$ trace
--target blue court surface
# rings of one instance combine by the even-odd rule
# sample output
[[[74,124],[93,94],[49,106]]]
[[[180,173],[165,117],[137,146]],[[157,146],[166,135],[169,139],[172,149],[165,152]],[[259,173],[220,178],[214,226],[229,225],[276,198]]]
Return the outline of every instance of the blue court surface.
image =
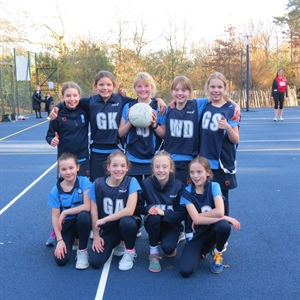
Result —
[[[53,248],[45,246],[45,242],[51,231],[51,210],[47,205],[47,197],[52,187],[56,182],[56,149],[49,146],[44,139],[48,125],[45,112],[42,119],[37,119],[31,114],[27,120],[14,122],[0,123],[0,185],[1,189],[0,206],[0,299],[103,299],[107,300],[132,299],[265,299],[279,300],[286,299],[300,299],[300,257],[299,253],[300,209],[300,107],[285,108],[283,122],[273,122],[273,108],[251,109],[247,112],[243,111],[240,132],[241,139],[237,153],[238,167],[238,188],[230,192],[230,215],[241,221],[241,230],[236,232],[232,230],[227,251],[223,254],[225,267],[222,274],[216,275],[210,271],[211,257],[199,261],[198,270],[189,278],[182,278],[177,269],[184,241],[179,244],[176,258],[162,258],[162,270],[159,274],[148,271],[148,261],[149,249],[147,235],[142,227],[142,236],[137,239],[136,245],[137,257],[133,268],[127,272],[118,270],[119,257],[113,257],[106,264],[103,269],[97,270],[90,268],[81,271],[75,269],[75,251],[69,264],[64,267],[56,266],[53,257]]]

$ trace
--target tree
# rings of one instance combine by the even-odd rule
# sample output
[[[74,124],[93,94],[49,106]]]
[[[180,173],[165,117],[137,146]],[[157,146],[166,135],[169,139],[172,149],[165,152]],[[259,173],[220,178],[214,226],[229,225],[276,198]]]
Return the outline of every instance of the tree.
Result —
[[[283,31],[282,31],[287,37],[289,41],[290,46],[291,72],[289,80],[290,82],[295,84],[300,85],[300,0],[289,0],[286,8],[287,12],[284,16],[278,17],[274,17],[274,21],[276,25],[281,26]]]
[[[218,39],[215,41],[216,45],[215,50],[214,48],[215,55],[214,59],[211,63],[213,64],[215,70],[219,71],[219,72],[223,73],[228,80],[229,84],[228,89],[234,88],[234,89],[238,88],[240,80],[240,68],[241,64],[240,60],[241,48],[237,41],[235,31],[235,27],[229,24],[224,30],[227,35],[227,39],[225,40]]]

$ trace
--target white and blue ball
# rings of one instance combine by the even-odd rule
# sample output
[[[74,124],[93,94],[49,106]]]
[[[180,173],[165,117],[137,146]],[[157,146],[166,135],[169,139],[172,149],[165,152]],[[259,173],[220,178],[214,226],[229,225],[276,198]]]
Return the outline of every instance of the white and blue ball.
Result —
[[[148,104],[144,103],[137,103],[131,107],[130,108],[128,116],[130,123],[134,126],[140,128],[146,128],[150,126],[152,119],[152,109]]]

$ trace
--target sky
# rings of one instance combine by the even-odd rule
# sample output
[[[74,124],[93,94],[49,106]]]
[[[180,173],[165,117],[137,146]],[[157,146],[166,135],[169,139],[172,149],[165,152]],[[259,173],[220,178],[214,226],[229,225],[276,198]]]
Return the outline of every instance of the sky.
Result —
[[[163,32],[170,33],[170,24],[175,25],[182,30],[185,21],[188,25],[189,39],[196,41],[203,39],[216,39],[224,34],[224,29],[229,23],[239,29],[240,35],[249,20],[259,20],[272,23],[272,16],[282,16],[285,12],[286,5],[289,0],[171,0],[154,0],[150,1],[138,0],[86,0],[80,1],[62,0],[58,1],[30,0],[1,0],[0,3],[8,3],[10,6],[29,11],[34,15],[37,21],[39,20],[53,24],[52,16],[56,14],[55,4],[59,3],[60,10],[64,21],[67,36],[72,37],[77,35],[92,36],[100,36],[104,38],[109,38],[112,34],[107,33],[112,29],[117,30],[117,20],[123,19],[127,19],[132,25],[135,20],[139,24],[142,20],[147,26],[147,37],[159,44],[161,42],[159,38]]]

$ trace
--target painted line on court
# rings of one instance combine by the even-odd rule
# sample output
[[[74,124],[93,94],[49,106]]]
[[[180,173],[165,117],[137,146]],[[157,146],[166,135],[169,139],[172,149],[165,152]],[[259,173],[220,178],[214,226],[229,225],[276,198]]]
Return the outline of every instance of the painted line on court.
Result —
[[[277,149],[238,149],[237,152],[257,152],[262,151],[262,152],[266,151],[264,152],[269,152],[274,151],[272,152],[281,151],[299,151],[300,149],[300,148],[279,148]]]
[[[14,153],[10,152],[0,152],[0,156],[7,156],[24,155],[57,155],[57,153],[55,152],[12,152]]]
[[[241,140],[240,139],[239,144],[242,143],[259,143],[264,142],[262,143],[277,142],[300,142],[300,139],[291,139],[289,140]]]
[[[39,181],[48,173],[58,164],[56,163],[53,164],[53,165],[40,176],[26,188],[24,190],[2,209],[0,211],[0,216],[3,213],[11,206],[22,196],[32,187]]]
[[[9,135],[2,138],[0,138],[0,142],[1,141],[13,136],[28,130],[41,125],[41,124],[45,124],[44,123],[49,121],[44,121],[44,122],[31,126],[22,130],[21,130]]]
[[[111,262],[112,260],[113,252],[112,252],[109,258],[105,264],[104,264],[101,276],[98,287],[97,292],[95,299],[96,300],[102,300],[103,298],[104,293],[107,280],[109,271],[110,269]]]

